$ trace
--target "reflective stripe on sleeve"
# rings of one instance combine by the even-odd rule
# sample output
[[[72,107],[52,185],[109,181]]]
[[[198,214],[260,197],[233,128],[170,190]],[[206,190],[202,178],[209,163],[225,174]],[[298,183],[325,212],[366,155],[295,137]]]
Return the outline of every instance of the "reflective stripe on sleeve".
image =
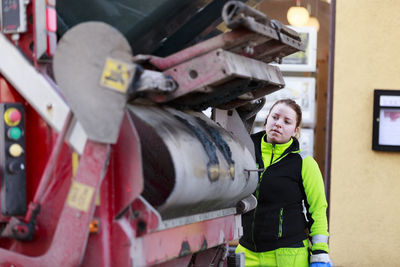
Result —
[[[328,243],[328,236],[322,235],[316,235],[312,237],[312,242],[313,244],[320,243]]]

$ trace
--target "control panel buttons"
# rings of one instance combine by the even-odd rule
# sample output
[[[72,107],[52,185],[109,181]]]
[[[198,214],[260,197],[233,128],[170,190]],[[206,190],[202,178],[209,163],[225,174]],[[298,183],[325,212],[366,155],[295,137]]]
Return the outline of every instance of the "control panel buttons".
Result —
[[[21,120],[22,116],[20,111],[18,109],[14,108],[8,108],[4,113],[4,117],[5,123],[9,126],[15,126],[19,124]]]
[[[14,157],[15,158],[21,156],[23,152],[23,148],[19,144],[16,143],[12,144],[9,148],[9,152],[10,156]]]
[[[21,138],[22,132],[20,128],[18,127],[12,127],[8,129],[7,134],[8,138],[12,140],[19,140]]]
[[[0,126],[0,166],[1,186],[0,197],[1,203],[0,207],[2,216],[16,216],[25,215],[27,208],[26,165],[26,143],[25,118],[24,103],[11,102],[13,103],[0,103]]]
[[[12,161],[14,162],[10,162],[7,167],[8,171],[13,174],[16,174],[20,172],[25,170],[25,166],[24,163],[17,161]]]

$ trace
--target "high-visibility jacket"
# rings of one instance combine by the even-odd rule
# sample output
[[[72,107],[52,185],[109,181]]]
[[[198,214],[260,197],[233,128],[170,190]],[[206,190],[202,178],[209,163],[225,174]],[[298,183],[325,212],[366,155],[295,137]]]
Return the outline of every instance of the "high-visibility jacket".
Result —
[[[322,175],[315,160],[310,156],[303,158],[300,154],[299,143],[295,137],[285,144],[275,144],[267,143],[265,131],[252,135],[255,148],[256,159],[259,169],[264,169],[259,175],[259,183],[254,194],[259,202],[256,208],[242,216],[244,235],[239,241],[242,246],[254,252],[263,252],[283,247],[289,247],[302,242],[308,236],[312,237],[312,250],[321,250],[329,252],[327,243],[329,235],[326,212],[327,206]]]

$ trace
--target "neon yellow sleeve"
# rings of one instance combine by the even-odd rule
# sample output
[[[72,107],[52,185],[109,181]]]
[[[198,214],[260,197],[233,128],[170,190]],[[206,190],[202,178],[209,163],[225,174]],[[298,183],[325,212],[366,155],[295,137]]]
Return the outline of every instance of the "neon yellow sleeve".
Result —
[[[326,210],[328,205],[326,200],[325,193],[324,184],[321,172],[316,161],[310,156],[307,156],[303,161],[302,171],[303,185],[304,187],[308,205],[309,205],[308,210],[313,220],[310,230],[310,236],[313,242],[312,250],[323,250],[329,253],[328,242],[328,238],[329,236]]]

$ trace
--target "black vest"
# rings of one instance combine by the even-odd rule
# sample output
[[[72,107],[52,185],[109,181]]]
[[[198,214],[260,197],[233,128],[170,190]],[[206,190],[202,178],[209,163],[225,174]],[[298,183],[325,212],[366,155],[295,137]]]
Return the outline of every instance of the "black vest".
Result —
[[[302,158],[298,152],[299,146],[298,140],[294,138],[293,142],[289,148],[283,153],[281,159],[268,167],[259,179],[259,184],[254,194],[257,198],[258,204],[255,209],[242,215],[242,220],[244,235],[240,240],[240,244],[250,250],[256,252],[262,252],[276,249],[282,247],[290,247],[306,238],[306,233],[307,223],[304,215],[302,202],[305,196],[301,173],[302,167]],[[264,168],[261,152],[261,140],[265,132],[260,132],[251,136],[255,145],[256,160],[260,169]]]

